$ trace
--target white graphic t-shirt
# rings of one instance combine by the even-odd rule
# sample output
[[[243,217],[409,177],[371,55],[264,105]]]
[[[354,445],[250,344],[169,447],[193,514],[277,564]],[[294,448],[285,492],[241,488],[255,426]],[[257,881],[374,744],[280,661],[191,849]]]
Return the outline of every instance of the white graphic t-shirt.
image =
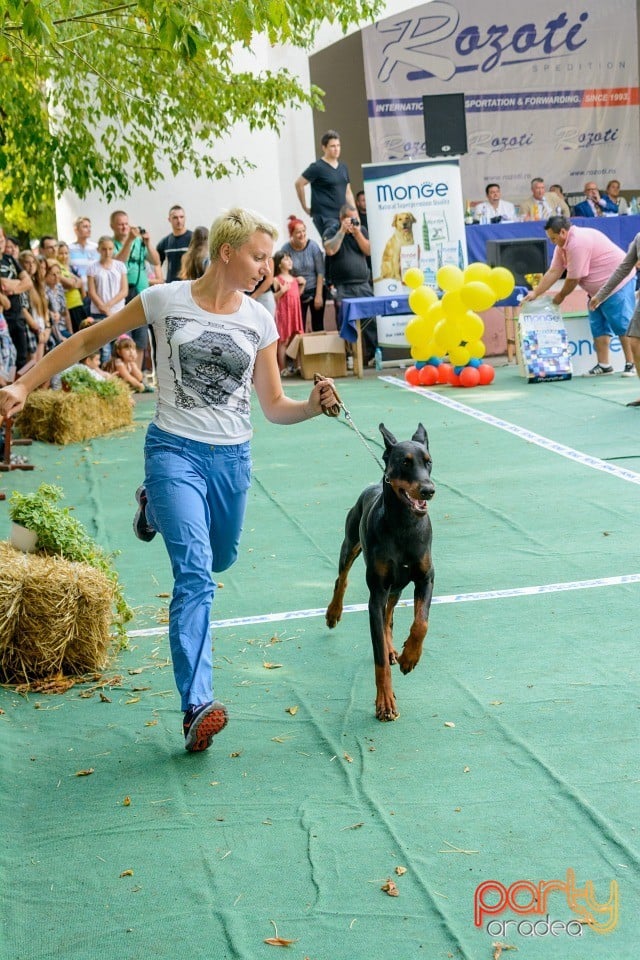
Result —
[[[274,320],[260,304],[244,295],[238,311],[232,314],[218,315],[203,310],[195,303],[191,294],[191,281],[180,281],[169,284],[150,286],[139,295],[155,341],[154,350],[158,385],[155,423],[161,430],[201,442],[224,445],[243,443],[251,438],[250,403],[254,367],[257,351],[266,347],[279,338]]]

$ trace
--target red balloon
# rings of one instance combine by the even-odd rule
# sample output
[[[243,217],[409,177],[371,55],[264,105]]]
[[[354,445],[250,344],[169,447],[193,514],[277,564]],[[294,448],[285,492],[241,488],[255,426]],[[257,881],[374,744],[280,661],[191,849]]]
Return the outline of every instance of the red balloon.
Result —
[[[423,386],[432,386],[438,382],[438,369],[434,366],[429,364],[419,369],[419,384]]]
[[[494,380],[495,374],[494,368],[489,364],[482,364],[476,368],[479,375],[479,385],[489,385]]]
[[[420,371],[416,367],[412,365],[405,370],[404,378],[406,382],[413,386],[419,386],[419,377]]]
[[[452,386],[456,387],[460,387],[460,378],[458,374],[456,374],[454,369],[451,365],[448,377],[448,383]]]
[[[471,366],[465,366],[463,370],[460,372],[459,377],[460,385],[467,388],[474,387],[478,385],[480,381],[479,369]]]
[[[438,383],[443,384],[449,383],[449,374],[452,369],[452,365],[444,362],[439,365],[437,369],[438,375]]]

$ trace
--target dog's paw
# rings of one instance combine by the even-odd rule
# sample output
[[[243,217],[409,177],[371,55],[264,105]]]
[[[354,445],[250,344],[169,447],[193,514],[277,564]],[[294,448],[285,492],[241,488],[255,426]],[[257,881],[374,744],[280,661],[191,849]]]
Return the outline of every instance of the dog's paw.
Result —
[[[414,658],[407,655],[406,651],[403,651],[397,660],[399,666],[402,673],[406,675],[414,669],[417,664],[417,659]]]
[[[397,720],[399,716],[396,706],[392,707],[378,706],[376,709],[376,718],[382,722],[389,722]]]
[[[342,609],[330,604],[326,612],[325,619],[328,628],[332,629],[338,624],[341,618]]]
[[[421,657],[422,651],[422,643],[411,642],[409,638],[405,643],[402,652],[398,658],[398,664],[402,673],[406,674],[412,671],[417,665]]]
[[[398,718],[399,714],[396,703],[396,699],[392,689],[389,688],[385,691],[379,691],[376,700],[376,717],[379,721],[384,722],[394,721]]]

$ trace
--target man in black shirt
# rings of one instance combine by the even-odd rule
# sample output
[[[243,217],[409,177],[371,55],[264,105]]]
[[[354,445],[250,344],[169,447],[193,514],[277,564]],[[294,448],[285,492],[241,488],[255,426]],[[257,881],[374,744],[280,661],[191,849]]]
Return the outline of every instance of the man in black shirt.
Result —
[[[162,238],[156,246],[162,265],[167,260],[167,268],[166,281],[170,283],[179,279],[182,258],[191,242],[192,232],[186,228],[186,218],[184,210],[181,206],[175,205],[170,209],[168,219],[172,228],[172,233]]]
[[[27,334],[27,327],[26,322],[22,315],[23,311],[20,294],[32,288],[32,282],[28,274],[13,257],[5,253],[6,238],[3,228],[0,226],[0,289],[9,299],[11,306],[3,311],[12,341],[16,349],[16,367],[18,371],[28,360]]]
[[[341,206],[346,203],[353,207],[355,203],[352,191],[347,166],[339,161],[341,146],[339,134],[333,130],[329,130],[321,137],[322,157],[310,165],[295,182],[295,188],[303,210],[310,215],[319,234],[322,238],[328,224],[339,219]],[[305,187],[311,184],[311,205],[307,205],[305,194]]]

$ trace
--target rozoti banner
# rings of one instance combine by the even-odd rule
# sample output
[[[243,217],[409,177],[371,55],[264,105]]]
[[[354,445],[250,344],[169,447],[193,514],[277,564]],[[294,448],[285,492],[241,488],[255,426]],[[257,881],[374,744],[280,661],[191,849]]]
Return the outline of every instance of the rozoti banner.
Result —
[[[464,93],[469,153],[460,160],[465,197],[482,199],[487,182],[501,182],[503,196],[516,202],[529,195],[529,180],[541,175],[548,184],[560,182],[567,193],[581,193],[585,180],[594,179],[602,188],[615,176],[625,189],[638,187],[638,157],[640,153],[640,118],[638,88],[637,14],[635,0],[538,0],[536,4],[433,0],[362,30],[372,156],[378,162],[425,156],[422,97],[448,93]]]
[[[401,278],[409,267],[419,267],[423,272],[426,284],[435,287],[437,270],[444,264],[452,264],[464,268],[467,260],[459,162],[455,160],[420,161],[362,165],[362,169],[367,208],[368,231],[370,239],[374,292],[378,297],[410,293]],[[395,316],[378,317],[378,339],[383,346],[405,346],[404,330],[409,316]]]

